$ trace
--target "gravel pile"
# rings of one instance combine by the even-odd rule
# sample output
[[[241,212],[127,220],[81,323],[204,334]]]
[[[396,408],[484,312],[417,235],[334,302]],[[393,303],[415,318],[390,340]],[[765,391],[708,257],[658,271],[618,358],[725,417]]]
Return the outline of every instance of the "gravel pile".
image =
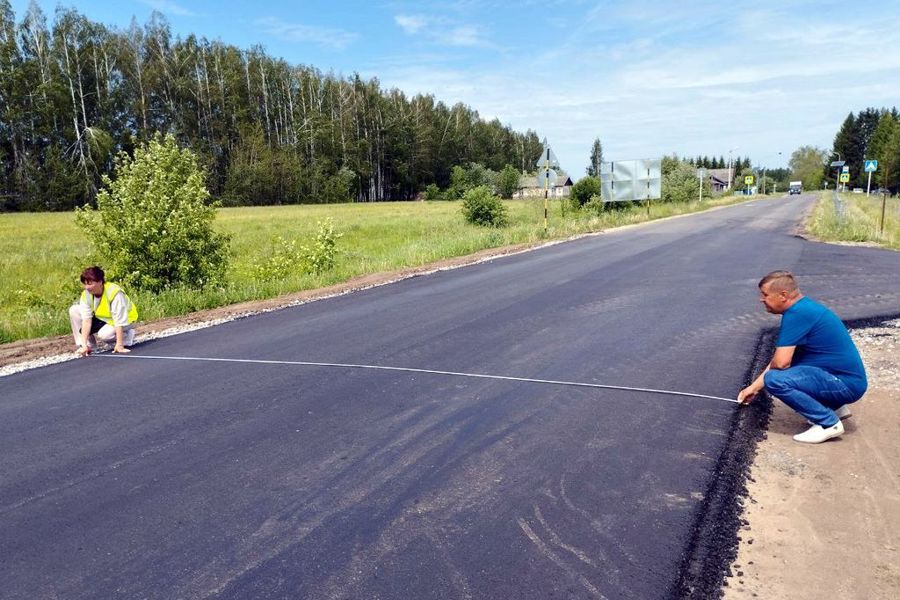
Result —
[[[870,388],[876,387],[882,389],[900,391],[900,331],[900,318],[884,322],[877,326],[850,330],[851,335],[861,354],[866,368]]]

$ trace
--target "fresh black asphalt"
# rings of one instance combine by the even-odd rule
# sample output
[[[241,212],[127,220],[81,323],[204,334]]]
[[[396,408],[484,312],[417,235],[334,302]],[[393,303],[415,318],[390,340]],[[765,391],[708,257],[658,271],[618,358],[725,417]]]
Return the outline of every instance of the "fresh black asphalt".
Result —
[[[728,458],[752,443],[734,436],[742,408],[725,401],[413,373],[285,365],[153,360],[99,356],[0,377],[0,598],[491,598],[663,598],[686,594],[693,556],[712,528],[701,525]],[[757,302],[756,280],[776,267],[794,270],[807,294],[828,304],[847,320],[900,312],[900,255],[888,251],[814,243],[792,234],[813,198],[771,199],[593,236],[534,251],[290,308],[140,345],[132,354],[368,364],[655,388],[734,397],[765,350],[758,341],[779,322]]]

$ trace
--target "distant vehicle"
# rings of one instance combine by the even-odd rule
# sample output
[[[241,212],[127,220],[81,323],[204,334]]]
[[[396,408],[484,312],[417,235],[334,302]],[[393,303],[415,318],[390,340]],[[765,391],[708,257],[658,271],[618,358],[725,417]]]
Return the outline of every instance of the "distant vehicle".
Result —
[[[791,181],[789,185],[789,195],[798,194],[802,194],[802,181]]]
[[[852,191],[853,194],[860,194],[864,193],[864,190],[861,188],[853,188]]]
[[[885,195],[889,196],[891,195],[891,191],[889,189],[885,188],[880,188],[875,190],[871,193],[878,195]]]

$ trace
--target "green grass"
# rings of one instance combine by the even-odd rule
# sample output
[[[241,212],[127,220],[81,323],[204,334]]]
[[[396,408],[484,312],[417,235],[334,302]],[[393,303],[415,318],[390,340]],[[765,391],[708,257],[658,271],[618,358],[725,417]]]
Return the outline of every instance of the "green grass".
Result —
[[[813,235],[824,241],[875,242],[887,248],[900,250],[900,198],[886,198],[882,233],[881,229],[882,197],[873,195],[868,198],[863,194],[840,194],[846,210],[844,219],[839,219],[834,208],[832,192],[828,191],[823,193],[810,218],[809,229]]]
[[[250,300],[263,299],[340,282],[359,275],[412,267],[493,247],[565,237],[648,220],[645,207],[633,206],[596,216],[568,209],[563,218],[559,201],[551,201],[550,225],[546,235],[543,229],[543,199],[508,201],[510,225],[502,229],[490,229],[464,224],[458,202],[418,202],[230,208],[219,210],[215,227],[231,235],[231,263],[223,285],[203,290],[171,289],[157,295],[127,290],[140,308],[142,322]],[[74,224],[74,213],[0,213],[0,265],[3,275],[0,285],[0,343],[68,333],[67,308],[79,294],[78,273],[92,262],[90,245]],[[275,281],[256,280],[253,265],[269,255],[278,236],[308,244],[317,231],[317,222],[330,217],[343,235],[339,240],[336,268],[322,275],[296,275]],[[723,197],[698,204],[652,204],[652,219],[702,210],[711,206],[731,204],[752,198]]]

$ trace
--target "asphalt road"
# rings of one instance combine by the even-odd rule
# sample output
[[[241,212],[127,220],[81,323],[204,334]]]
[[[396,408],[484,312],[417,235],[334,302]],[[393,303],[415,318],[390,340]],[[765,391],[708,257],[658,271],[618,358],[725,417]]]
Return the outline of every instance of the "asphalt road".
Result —
[[[900,312],[900,260],[895,252],[815,244],[791,235],[812,197],[767,200],[610,233],[291,308],[141,345],[128,357],[94,357],[0,377],[0,598],[660,598],[673,595],[703,505],[740,407],[720,400],[420,373],[290,365],[137,359],[146,355],[367,364],[676,390],[732,398],[744,383],[762,331],[779,323],[758,304],[756,282],[765,272],[784,267],[797,273],[805,293],[829,304],[846,320]]]

